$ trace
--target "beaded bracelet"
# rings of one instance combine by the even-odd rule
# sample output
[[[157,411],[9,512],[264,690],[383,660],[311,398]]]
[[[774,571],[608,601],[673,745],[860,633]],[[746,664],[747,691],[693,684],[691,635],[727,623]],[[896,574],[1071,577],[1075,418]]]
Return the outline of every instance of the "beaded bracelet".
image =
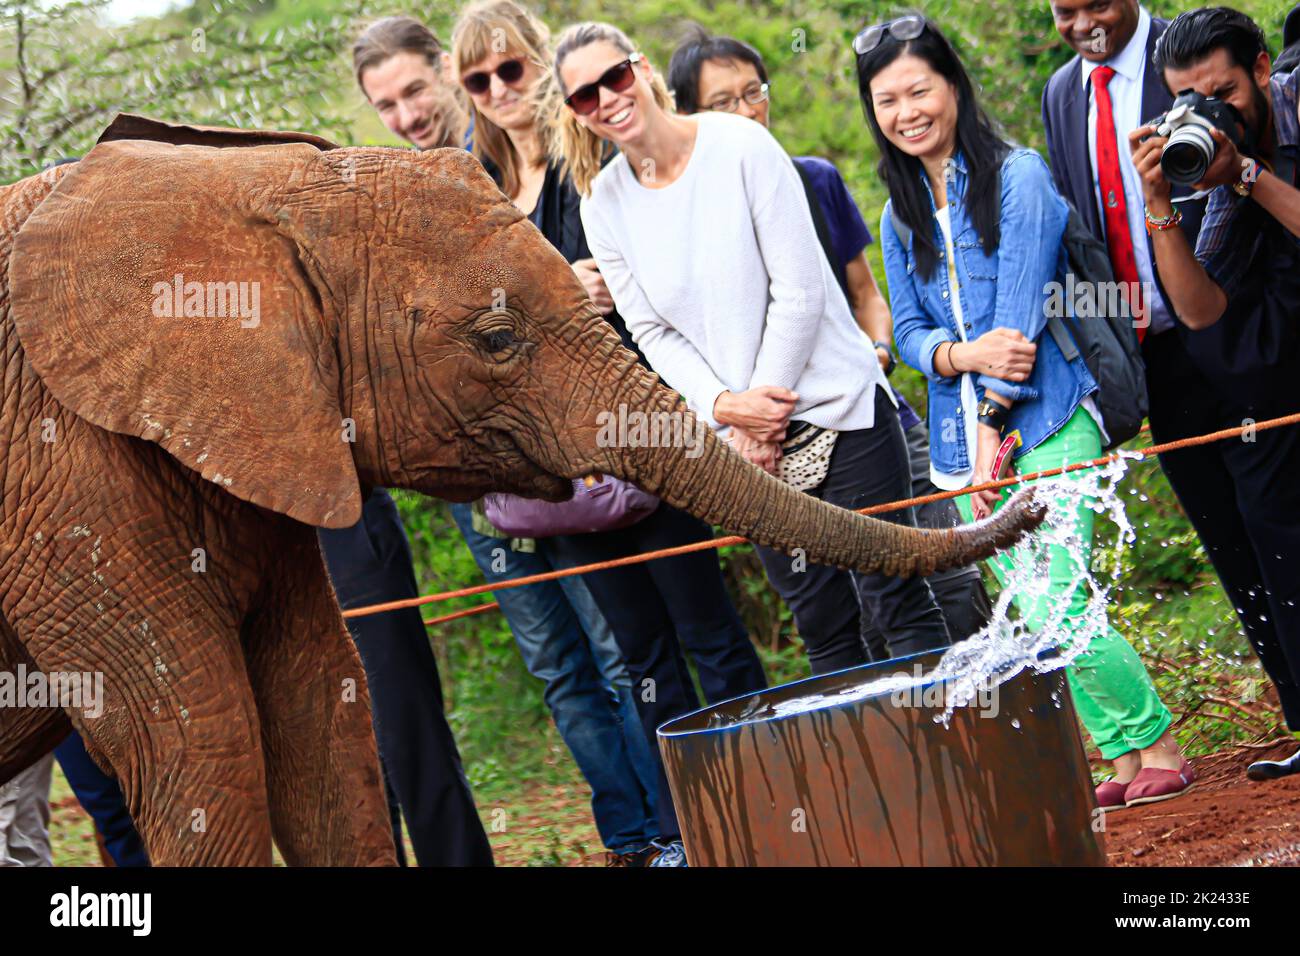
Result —
[[[1153,217],[1148,208],[1144,212],[1148,232],[1163,231],[1174,228],[1180,224],[1182,220],[1182,212],[1176,209],[1167,217]]]

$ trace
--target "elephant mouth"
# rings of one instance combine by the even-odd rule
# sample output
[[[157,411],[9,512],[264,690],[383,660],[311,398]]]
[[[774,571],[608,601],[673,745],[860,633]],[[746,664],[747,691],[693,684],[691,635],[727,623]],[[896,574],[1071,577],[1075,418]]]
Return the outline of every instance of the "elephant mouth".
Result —
[[[494,489],[526,497],[555,502],[568,501],[573,495],[572,479],[555,473],[536,461],[507,436],[503,436],[509,443],[509,451],[499,459],[503,465],[494,479]]]

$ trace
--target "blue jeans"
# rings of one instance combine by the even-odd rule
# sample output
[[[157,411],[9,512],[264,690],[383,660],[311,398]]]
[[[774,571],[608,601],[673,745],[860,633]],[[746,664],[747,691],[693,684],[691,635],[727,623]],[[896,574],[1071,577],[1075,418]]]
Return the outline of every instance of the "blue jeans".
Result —
[[[92,818],[104,842],[105,848],[117,867],[149,867],[150,863],[142,840],[126,808],[123,794],[115,778],[102,771],[91,759],[80,736],[74,731],[53,751],[70,786],[84,809]]]
[[[496,594],[529,673],[545,682],[544,698],[562,737],[591,788],[593,817],[605,847],[617,853],[640,848],[657,836],[655,795],[656,761],[640,725],[631,679],[610,629],[580,577],[573,577],[501,591]],[[488,584],[551,571],[567,565],[554,564],[543,547],[533,554],[510,550],[508,541],[487,536],[473,529],[470,505],[453,504],[451,512]]]
[[[640,717],[647,742],[654,748],[660,838],[668,840],[680,839],[680,829],[657,745],[656,728],[701,706],[683,651],[693,657],[706,703],[715,703],[767,687],[761,662],[728,595],[716,551],[709,550],[591,572],[583,577],[611,625],[636,688]],[[653,514],[622,530],[550,538],[545,543],[568,566],[607,560],[712,538],[711,527],[689,514],[662,503]]]

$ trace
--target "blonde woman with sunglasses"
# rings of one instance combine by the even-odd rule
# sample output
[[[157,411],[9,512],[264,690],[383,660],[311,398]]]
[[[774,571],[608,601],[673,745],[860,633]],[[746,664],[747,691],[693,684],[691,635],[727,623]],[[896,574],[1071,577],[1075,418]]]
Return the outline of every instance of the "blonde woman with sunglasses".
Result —
[[[799,176],[785,151],[762,125],[728,112],[676,115],[661,80],[624,34],[609,24],[585,23],[568,28],[557,43],[554,75],[566,108],[558,117],[559,146],[583,200],[582,219],[593,254],[635,341],[660,375],[714,428],[727,429],[735,451],[807,493],[845,508],[858,508],[909,496],[909,455],[895,405],[872,344],[858,326],[819,243]],[[759,547],[768,578],[792,609],[815,674],[861,663],[860,606],[868,606],[878,620],[893,658],[949,645],[948,629],[925,580],[853,573],[849,578],[809,574],[796,559]],[[910,510],[884,516],[914,527]],[[611,143],[621,154],[601,167]]]
[[[677,866],[686,862],[654,732],[661,723],[701,706],[682,651],[693,656],[706,702],[713,703],[766,687],[760,660],[727,593],[716,551],[708,551],[588,574],[583,579],[612,630],[635,689],[635,727],[650,770],[648,785],[657,817],[651,831],[656,835],[645,852],[622,851],[628,865]],[[544,119],[556,109],[555,89],[548,81],[551,60],[546,27],[512,0],[483,0],[463,13],[453,32],[453,65],[470,101],[474,123],[473,148],[503,190],[570,262],[594,303],[635,352],[635,347],[586,243],[579,212],[579,197],[559,161],[549,161],[555,135]],[[537,543],[557,567],[575,566],[706,540],[713,532],[703,521],[661,502],[653,513],[630,526],[614,531],[548,537]]]

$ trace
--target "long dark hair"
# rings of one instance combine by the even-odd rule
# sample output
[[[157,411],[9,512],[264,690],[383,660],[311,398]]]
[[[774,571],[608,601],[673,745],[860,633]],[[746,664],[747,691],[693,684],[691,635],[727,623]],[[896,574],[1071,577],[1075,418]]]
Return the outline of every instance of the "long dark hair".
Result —
[[[857,57],[859,92],[865,116],[881,154],[877,172],[888,187],[895,215],[912,231],[917,268],[923,278],[930,277],[939,259],[939,251],[935,243],[930,208],[923,182],[925,171],[920,160],[903,152],[884,136],[875,114],[870,89],[871,79],[906,53],[920,58],[955,87],[958,103],[955,146],[965,157],[969,182],[965,195],[969,214],[986,254],[993,254],[1000,241],[1000,190],[994,188],[1002,162],[1012,148],[978,103],[973,84],[953,47],[933,22],[927,19],[924,31],[914,40],[899,41],[886,31],[875,49]]]

